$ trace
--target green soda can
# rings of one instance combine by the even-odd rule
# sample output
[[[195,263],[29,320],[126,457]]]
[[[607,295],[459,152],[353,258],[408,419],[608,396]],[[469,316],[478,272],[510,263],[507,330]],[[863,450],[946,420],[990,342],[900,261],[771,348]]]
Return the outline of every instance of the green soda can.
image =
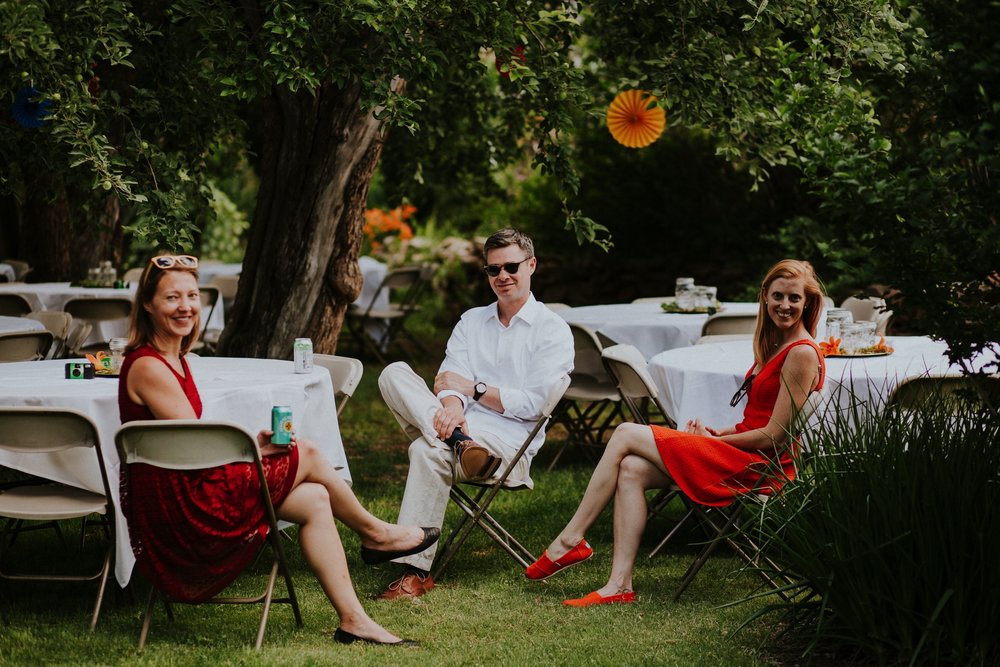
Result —
[[[290,446],[292,441],[293,426],[292,417],[292,409],[288,406],[274,406],[272,409],[271,422],[273,433],[271,439],[271,444],[282,446]]]

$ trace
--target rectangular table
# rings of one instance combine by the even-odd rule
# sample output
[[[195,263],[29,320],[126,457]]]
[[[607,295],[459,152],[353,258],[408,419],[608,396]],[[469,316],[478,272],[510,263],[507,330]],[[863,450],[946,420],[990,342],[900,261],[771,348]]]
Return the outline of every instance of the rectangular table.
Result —
[[[255,435],[261,428],[269,428],[271,407],[277,405],[291,405],[296,433],[301,437],[314,441],[333,466],[342,468],[341,475],[350,482],[351,478],[338,424],[332,382],[328,371],[318,367],[308,374],[295,374],[293,362],[279,360],[214,357],[189,359],[189,364],[203,402],[203,419],[234,421]],[[112,489],[116,516],[116,577],[123,587],[129,580],[134,564],[127,527],[119,512],[118,483],[120,467],[113,436],[120,426],[117,379],[64,380],[64,360],[0,364],[0,405],[19,406],[45,406],[73,408],[88,414],[97,426]],[[89,451],[38,458],[0,454],[0,465],[93,491],[104,492],[96,461]]]
[[[585,325],[618,343],[635,345],[647,360],[664,351],[693,345],[700,338],[702,327],[708,318],[708,314],[667,313],[656,303],[628,303],[576,307],[557,311],[567,322]],[[722,304],[725,313],[742,314],[757,314],[760,304],[741,302],[727,302]]]

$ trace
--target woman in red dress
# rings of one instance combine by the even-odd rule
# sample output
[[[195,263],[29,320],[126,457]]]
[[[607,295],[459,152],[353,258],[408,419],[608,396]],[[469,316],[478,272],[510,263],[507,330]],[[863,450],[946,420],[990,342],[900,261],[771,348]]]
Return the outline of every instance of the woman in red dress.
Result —
[[[755,361],[733,403],[747,395],[743,421],[731,428],[715,429],[691,419],[683,431],[626,422],[618,426],[592,476],[582,500],[572,519],[538,560],[526,569],[528,579],[542,579],[590,557],[594,552],[583,536],[614,497],[614,548],[611,575],[604,586],[581,598],[563,601],[570,607],[635,601],[631,574],[647,515],[646,490],[663,488],[675,482],[692,501],[711,506],[728,506],[737,496],[767,486],[774,492],[795,475],[789,432],[795,412],[802,407],[810,393],[822,387],[825,368],[822,355],[813,340],[823,304],[823,292],[809,262],[784,260],[770,269],[762,284],[754,343]],[[783,474],[774,474],[775,464],[781,467]]]
[[[250,464],[239,463],[207,470],[174,471],[143,464],[129,465],[128,488],[122,488],[122,501],[139,570],[175,599],[194,602],[211,598],[233,580],[255,556],[269,529],[257,498],[260,483]],[[312,443],[302,439],[285,448],[270,445],[271,431],[262,431],[257,437],[268,486],[278,517],[299,524],[300,547],[340,619],[335,641],[411,645],[383,628],[366,614],[353,587],[335,517],[361,536],[363,559],[371,564],[423,550],[437,539],[439,530],[389,524],[370,514]],[[200,302],[196,257],[167,255],[153,258],[141,278],[132,315],[130,338],[119,381],[119,405],[123,423],[143,419],[200,419],[202,404],[185,356],[200,331]]]

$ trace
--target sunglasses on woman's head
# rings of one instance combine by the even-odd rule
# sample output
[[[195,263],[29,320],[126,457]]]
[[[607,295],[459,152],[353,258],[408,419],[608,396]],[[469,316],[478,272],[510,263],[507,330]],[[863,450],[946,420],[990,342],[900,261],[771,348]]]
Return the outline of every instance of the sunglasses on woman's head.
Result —
[[[527,257],[519,262],[511,262],[500,264],[492,264],[483,266],[484,270],[489,277],[497,277],[500,273],[502,269],[511,275],[518,273],[520,265],[532,258],[531,257]]]
[[[184,268],[189,268],[193,269],[198,267],[198,259],[190,255],[160,255],[152,258],[150,263],[161,269],[169,269],[178,266]]]
[[[747,377],[741,386],[733,396],[730,403],[731,407],[736,407],[739,403],[748,393],[751,387],[756,374],[752,374]]]

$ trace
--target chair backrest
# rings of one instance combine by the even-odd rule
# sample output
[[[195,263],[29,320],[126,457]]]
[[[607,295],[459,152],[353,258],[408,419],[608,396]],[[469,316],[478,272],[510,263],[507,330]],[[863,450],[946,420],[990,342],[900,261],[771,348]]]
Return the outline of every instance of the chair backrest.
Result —
[[[736,333],[732,334],[721,334],[703,335],[694,343],[697,345],[728,342],[738,340],[752,340],[754,334],[750,333]]]
[[[559,302],[544,302],[543,306],[544,304],[550,311],[556,312],[572,308],[568,304]]]
[[[126,270],[122,277],[122,280],[128,283],[137,283],[140,281],[145,270],[145,267],[136,267]]]
[[[958,375],[922,375],[905,379],[897,385],[889,397],[887,406],[895,406],[909,410],[957,411],[964,407],[984,407],[995,412],[1000,411],[1000,377],[983,375],[962,376]]]
[[[371,302],[363,309],[366,315],[376,306],[379,296],[383,290],[388,290],[391,307],[407,310],[414,308],[426,282],[424,276],[428,275],[428,269],[424,266],[411,265],[390,270],[383,279],[378,289],[373,292]],[[402,295],[393,301],[393,291]]]
[[[7,316],[21,317],[32,311],[30,303],[22,295],[14,293],[2,293],[0,296],[0,315]]]
[[[585,325],[570,322],[569,326],[573,336],[574,344],[574,367],[570,377],[585,376],[601,381],[611,381],[601,355],[604,346],[594,331]]]
[[[69,354],[79,354],[80,349],[83,347],[90,334],[93,329],[93,323],[83,320],[74,320],[72,328],[66,339],[64,350]]]
[[[202,306],[201,315],[202,329],[201,334],[203,335],[207,328],[210,320],[220,298],[220,291],[217,287],[210,285],[199,285],[199,293]]]
[[[40,360],[45,358],[53,343],[53,334],[48,331],[32,331],[28,332],[13,332],[0,334],[0,362],[15,362]]]
[[[640,423],[650,423],[647,414],[641,404],[646,400],[652,402],[668,421],[672,421],[660,402],[657,388],[649,373],[646,360],[635,346],[626,344],[618,344],[603,349],[602,357],[611,376],[617,382],[619,393],[636,421]]]
[[[700,336],[727,334],[753,334],[755,330],[757,314],[718,313],[711,316],[704,322]]]
[[[90,417],[82,412],[73,409],[29,406],[0,406],[0,448],[17,453],[55,453],[78,447],[93,447],[99,450],[99,437],[97,429]]]
[[[21,260],[11,259],[2,259],[0,262],[10,265],[15,271],[15,282],[23,282],[25,278],[33,269],[27,262]]]
[[[218,289],[219,293],[224,300],[234,300],[236,295],[240,278],[239,275],[217,275],[211,278],[210,284]]]
[[[228,422],[186,419],[182,420],[147,420],[135,421],[124,424],[116,434],[115,439],[120,459],[123,464],[144,463],[163,468],[178,470],[205,469],[238,462],[252,463],[258,460],[255,437],[240,426]]]
[[[64,352],[67,340],[73,325],[73,319],[70,314],[60,311],[33,311],[24,317],[40,322],[53,336],[53,342],[50,357],[59,358]]]
[[[636,304],[654,303],[658,304],[667,303],[676,303],[676,296],[663,296],[661,297],[641,297],[633,299],[631,303]]]
[[[338,417],[342,412],[344,407],[353,394],[361,380],[363,373],[363,365],[361,361],[354,358],[342,356],[322,354],[313,354],[314,363],[325,368],[330,374],[337,403],[337,411]]]
[[[840,307],[850,311],[855,321],[863,320],[870,321],[875,321],[878,314],[885,311],[886,305],[884,299],[873,297],[869,297],[861,299],[852,296],[845,299],[842,303]]]
[[[85,319],[94,322],[117,320],[130,317],[133,300],[126,297],[99,297],[93,298],[83,297],[81,298],[71,298],[65,302],[63,310],[76,318]]]

